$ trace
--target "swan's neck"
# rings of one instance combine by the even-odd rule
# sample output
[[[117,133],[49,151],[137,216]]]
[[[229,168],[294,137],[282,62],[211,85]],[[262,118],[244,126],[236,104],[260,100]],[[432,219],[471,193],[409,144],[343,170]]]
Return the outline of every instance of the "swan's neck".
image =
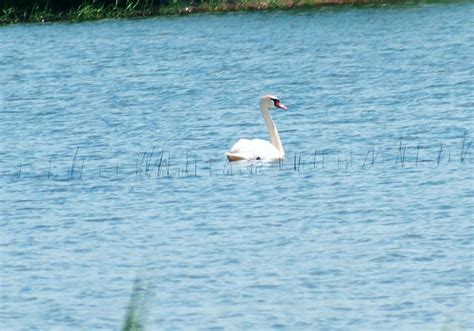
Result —
[[[267,126],[269,132],[271,143],[274,147],[276,147],[281,154],[282,158],[284,155],[284,150],[281,141],[280,137],[275,124],[272,119],[268,110],[261,108],[262,115]]]

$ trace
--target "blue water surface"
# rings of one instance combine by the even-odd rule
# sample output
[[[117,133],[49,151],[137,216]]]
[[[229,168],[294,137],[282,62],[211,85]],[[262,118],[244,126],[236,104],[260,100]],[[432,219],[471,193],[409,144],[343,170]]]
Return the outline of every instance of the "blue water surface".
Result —
[[[74,23],[13,25],[0,28],[0,161],[1,297],[0,326],[2,330],[117,330],[122,326],[136,277],[147,285],[145,323],[149,330],[251,330],[274,329],[299,330],[474,330],[474,275],[473,176],[472,141],[474,97],[474,5],[471,1],[442,3],[218,14]],[[224,154],[238,138],[269,138],[258,108],[259,96],[268,93],[277,94],[289,110],[272,112],[286,151],[286,161],[271,164],[253,163],[227,164]]]

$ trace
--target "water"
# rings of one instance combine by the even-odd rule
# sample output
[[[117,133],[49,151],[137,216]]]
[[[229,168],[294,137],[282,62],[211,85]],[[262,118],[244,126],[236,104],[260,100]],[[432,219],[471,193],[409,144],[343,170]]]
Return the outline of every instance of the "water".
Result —
[[[0,131],[1,238],[2,330],[49,330],[120,329],[136,276],[149,284],[147,324],[149,329],[428,330],[474,329],[473,256],[473,161],[471,156],[474,58],[473,3],[457,3],[230,14],[65,24],[8,26],[0,29],[1,114]],[[273,112],[288,157],[282,164],[226,164],[223,153],[239,138],[267,138],[258,107],[259,95],[274,92],[290,110]]]

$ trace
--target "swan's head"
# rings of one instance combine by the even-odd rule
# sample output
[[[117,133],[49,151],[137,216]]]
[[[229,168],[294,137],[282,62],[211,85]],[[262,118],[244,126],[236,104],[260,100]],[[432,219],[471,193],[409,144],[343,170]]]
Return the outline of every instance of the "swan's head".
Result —
[[[263,110],[268,110],[275,107],[278,108],[286,110],[288,108],[280,102],[279,98],[273,95],[266,95],[262,97],[260,101],[260,108]]]

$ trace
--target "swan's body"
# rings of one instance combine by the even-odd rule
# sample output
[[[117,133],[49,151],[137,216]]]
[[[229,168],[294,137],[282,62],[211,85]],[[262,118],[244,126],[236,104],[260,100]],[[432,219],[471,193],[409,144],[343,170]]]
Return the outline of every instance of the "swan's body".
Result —
[[[229,161],[248,160],[279,160],[284,158],[285,153],[276,127],[270,115],[269,110],[275,107],[283,109],[287,109],[280,101],[278,98],[272,95],[264,95],[260,101],[260,110],[267,126],[270,137],[270,142],[260,139],[239,139],[226,154]]]
[[[226,153],[227,158],[231,161],[246,160],[276,160],[284,158],[284,152],[279,151],[277,148],[267,141],[260,139],[239,139],[233,146],[230,151]]]

